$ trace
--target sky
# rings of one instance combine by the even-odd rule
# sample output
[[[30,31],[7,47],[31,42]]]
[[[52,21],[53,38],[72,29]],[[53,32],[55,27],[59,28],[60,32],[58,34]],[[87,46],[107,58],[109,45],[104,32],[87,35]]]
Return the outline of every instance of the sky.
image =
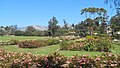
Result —
[[[54,16],[56,17],[59,23],[59,25],[63,25],[63,19],[65,19],[67,23],[72,24],[76,24],[81,21],[85,19],[85,16],[80,14],[81,9],[89,7],[104,8],[108,11],[108,14],[111,18],[111,16],[115,15],[115,10],[114,8],[110,8],[109,5],[104,4],[104,0],[0,0],[0,26],[14,25],[18,25],[18,27],[23,27],[33,25],[49,26],[48,25],[48,21]]]

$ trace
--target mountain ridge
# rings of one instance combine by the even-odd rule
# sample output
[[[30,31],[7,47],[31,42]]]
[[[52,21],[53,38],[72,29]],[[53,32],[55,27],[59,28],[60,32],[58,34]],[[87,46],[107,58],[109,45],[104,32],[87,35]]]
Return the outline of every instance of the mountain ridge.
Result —
[[[48,30],[48,27],[46,26],[32,25],[31,25],[33,28],[39,31],[43,31]],[[20,27],[16,30],[26,31],[26,30],[28,26],[24,27]]]

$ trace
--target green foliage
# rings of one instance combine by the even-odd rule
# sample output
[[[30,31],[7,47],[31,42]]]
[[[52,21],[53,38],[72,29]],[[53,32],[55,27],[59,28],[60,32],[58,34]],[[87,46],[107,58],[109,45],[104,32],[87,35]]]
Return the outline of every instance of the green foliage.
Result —
[[[100,34],[106,34],[107,23],[106,22],[102,22],[100,28],[99,26],[99,30],[98,28]]]
[[[69,46],[71,43],[66,42],[68,41],[62,41],[64,42],[60,43],[60,49],[63,50],[68,50]]]
[[[120,31],[120,15],[116,15],[112,17],[110,21],[111,22],[111,26],[114,32]]]
[[[110,37],[106,34],[98,34],[98,36],[103,37]]]
[[[15,32],[15,36],[24,36],[24,32],[19,30],[16,30]]]
[[[0,26],[0,36],[3,36],[5,34],[4,27],[2,26]]]
[[[84,24],[84,26],[87,31],[89,31],[89,34],[92,35],[94,31],[95,32],[106,33],[106,29],[107,25],[106,22],[108,18],[107,13],[107,11],[103,8],[87,7],[89,8],[85,8],[81,10],[81,15],[84,14],[85,14],[86,18],[84,21],[85,26]],[[89,16],[89,17],[88,18],[88,16]],[[93,17],[92,18],[92,16],[93,16]],[[101,24],[100,25],[100,23],[101,23]],[[86,28],[86,26],[87,26],[87,27]]]
[[[59,39],[49,39],[48,38],[47,43],[49,43],[49,45],[53,45],[58,44],[60,43]]]
[[[51,35],[54,37],[57,30],[58,26],[57,27],[58,22],[56,18],[57,17],[54,17],[51,19],[50,20],[48,23],[49,25],[48,26],[48,30],[50,30]]]
[[[112,36],[116,39],[120,39],[120,34],[115,34]]]
[[[115,44],[120,46],[120,42],[116,42]]]
[[[102,52],[110,52],[112,47],[113,47],[111,41],[110,40],[99,38],[101,39],[94,39],[94,37],[89,36],[91,37],[87,36],[90,37],[84,41],[81,41],[77,42],[79,41],[75,42],[69,42],[63,41],[60,45],[61,50],[66,50],[79,51],[84,51],[82,50],[87,51],[95,51],[96,53],[96,51],[100,52],[104,51]]]
[[[97,51],[102,52],[102,51],[106,52],[110,52],[112,47],[112,44],[110,40],[104,39],[97,39],[95,40],[93,39],[89,39],[84,42],[86,42],[84,47],[86,51]]]

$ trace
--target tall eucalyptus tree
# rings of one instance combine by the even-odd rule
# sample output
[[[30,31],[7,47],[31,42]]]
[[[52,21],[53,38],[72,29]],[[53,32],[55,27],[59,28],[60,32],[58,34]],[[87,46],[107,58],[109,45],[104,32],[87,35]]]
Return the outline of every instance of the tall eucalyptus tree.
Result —
[[[81,15],[85,14],[86,16],[86,20],[85,21],[88,25],[89,30],[91,31],[89,31],[91,36],[94,31],[95,30],[99,30],[96,28],[100,28],[98,27],[101,26],[101,28],[104,27],[104,23],[105,25],[108,17],[107,15],[107,11],[103,8],[100,8],[90,7],[89,8],[85,8],[81,10]],[[106,26],[105,28],[102,29],[104,30],[105,30]],[[100,23],[101,25],[99,25]],[[88,16],[89,16],[89,17],[88,18]],[[93,16],[93,17],[92,18],[92,16]],[[88,24],[88,23],[89,23],[90,24]]]
[[[50,32],[48,33],[52,33],[51,34],[54,38],[56,31],[57,33],[58,24],[57,26],[58,22],[56,18],[57,17],[52,17],[54,18],[50,19],[49,23],[48,21],[49,26],[48,24],[48,29]]]

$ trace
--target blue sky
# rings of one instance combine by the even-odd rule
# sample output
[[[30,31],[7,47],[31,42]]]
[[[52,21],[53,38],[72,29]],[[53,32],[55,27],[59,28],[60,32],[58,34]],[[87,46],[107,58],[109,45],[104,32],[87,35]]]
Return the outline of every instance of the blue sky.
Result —
[[[111,16],[115,14],[115,9],[109,7],[109,5],[105,5],[104,2],[104,0],[0,0],[0,26],[3,25],[3,26],[10,25],[18,25],[19,27],[23,26],[34,25],[39,25],[46,26],[48,25],[48,21],[54,16],[56,17],[59,22],[60,25],[64,24],[63,23],[63,19],[67,19],[65,20],[70,24],[74,23],[75,24],[76,24],[81,21],[85,19],[85,16],[84,15],[80,15],[81,8],[82,9],[88,7],[101,7],[105,8],[108,12],[108,15]]]

